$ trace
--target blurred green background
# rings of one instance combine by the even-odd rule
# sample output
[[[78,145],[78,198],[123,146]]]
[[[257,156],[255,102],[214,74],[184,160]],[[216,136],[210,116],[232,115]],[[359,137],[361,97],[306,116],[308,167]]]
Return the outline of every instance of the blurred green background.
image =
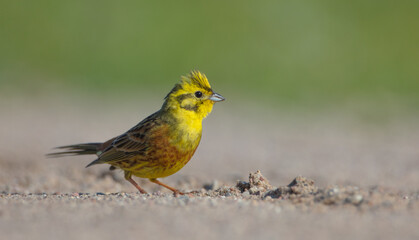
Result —
[[[331,1],[50,1],[1,1],[0,6],[0,91],[3,97],[9,95],[27,97],[33,99],[42,98],[53,92],[63,94],[109,98],[132,96],[157,93],[161,99],[181,76],[193,69],[198,69],[207,74],[215,90],[234,103],[254,102],[256,106],[309,110],[327,108],[346,109],[364,109],[360,112],[381,116],[399,113],[414,114],[419,113],[419,1]]]

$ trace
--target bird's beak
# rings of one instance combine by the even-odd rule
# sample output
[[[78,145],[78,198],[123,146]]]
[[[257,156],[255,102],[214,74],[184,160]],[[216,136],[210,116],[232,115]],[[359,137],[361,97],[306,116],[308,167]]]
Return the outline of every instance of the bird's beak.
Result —
[[[211,100],[215,102],[224,101],[225,99],[225,98],[221,96],[221,95],[217,93],[213,93],[210,97],[209,100]]]

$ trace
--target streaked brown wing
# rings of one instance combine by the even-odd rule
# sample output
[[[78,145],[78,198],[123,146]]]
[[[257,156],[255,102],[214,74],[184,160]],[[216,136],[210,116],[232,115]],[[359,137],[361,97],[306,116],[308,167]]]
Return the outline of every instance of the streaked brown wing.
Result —
[[[150,140],[150,134],[154,129],[159,127],[163,123],[159,116],[158,112],[151,115],[125,133],[115,138],[111,144],[105,149],[103,151],[96,160],[89,164],[88,166],[96,164],[105,163],[113,163],[126,160],[134,156],[139,155],[145,155],[148,147],[149,147],[148,141]]]

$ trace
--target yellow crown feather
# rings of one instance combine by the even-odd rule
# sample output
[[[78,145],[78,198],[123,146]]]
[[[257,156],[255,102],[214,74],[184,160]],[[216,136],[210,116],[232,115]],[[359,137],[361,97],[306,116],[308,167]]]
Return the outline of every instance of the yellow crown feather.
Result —
[[[211,90],[211,87],[207,78],[204,74],[197,70],[194,70],[190,72],[188,76],[182,76],[182,84],[189,83],[187,84],[192,84],[209,91]]]

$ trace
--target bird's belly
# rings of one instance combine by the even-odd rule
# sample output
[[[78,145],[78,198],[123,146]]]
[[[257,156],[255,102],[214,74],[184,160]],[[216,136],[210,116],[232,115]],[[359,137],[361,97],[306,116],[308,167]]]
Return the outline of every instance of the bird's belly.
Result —
[[[175,173],[185,166],[192,157],[198,145],[197,143],[194,147],[189,150],[184,151],[180,151],[177,147],[168,145],[155,148],[148,153],[146,159],[142,159],[136,163],[133,167],[127,170],[131,171],[133,175],[143,178],[160,178],[169,176]]]

